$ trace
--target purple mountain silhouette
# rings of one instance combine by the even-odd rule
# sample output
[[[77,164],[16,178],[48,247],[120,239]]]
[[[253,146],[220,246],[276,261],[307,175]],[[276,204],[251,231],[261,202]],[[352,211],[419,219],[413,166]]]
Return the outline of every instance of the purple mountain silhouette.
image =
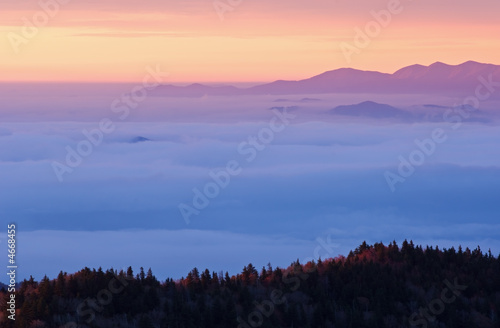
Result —
[[[392,74],[382,73],[374,71],[365,71],[348,68],[343,68],[325,72],[307,79],[296,81],[287,81],[281,80],[244,89],[231,86],[220,86],[216,87],[199,84],[194,84],[183,87],[169,85],[158,87],[158,95],[169,96],[198,97],[206,95],[265,95],[310,94],[333,93],[419,93],[426,94],[430,93],[453,94],[461,95],[466,94],[474,95],[476,87],[481,84],[480,77],[486,80],[500,81],[500,66],[469,61],[458,65],[449,65],[439,62],[427,66],[415,65],[405,67]]]
[[[411,113],[394,107],[386,104],[382,104],[371,101],[366,101],[361,103],[350,105],[344,105],[338,106],[330,110],[330,113],[340,115],[359,117],[382,118],[388,118],[411,119],[412,115]]]

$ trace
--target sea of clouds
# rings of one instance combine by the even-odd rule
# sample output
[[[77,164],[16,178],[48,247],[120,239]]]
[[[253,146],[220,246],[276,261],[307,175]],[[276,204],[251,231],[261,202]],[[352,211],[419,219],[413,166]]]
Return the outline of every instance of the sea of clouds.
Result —
[[[0,236],[0,245],[6,246],[6,224],[13,221],[18,227],[18,258],[21,276],[41,278],[45,274],[54,277],[60,270],[73,272],[85,266],[106,268],[149,267],[161,278],[180,278],[195,266],[234,273],[250,262],[259,267],[268,263],[284,266],[295,260],[344,255],[365,240],[370,243],[408,240],[443,247],[466,246],[500,253],[500,227],[498,222],[500,186],[500,132],[495,113],[498,104],[493,101],[482,103],[480,110],[492,119],[482,122],[464,122],[457,128],[444,120],[408,122],[331,115],[328,111],[336,106],[371,100],[411,110],[422,104],[453,106],[460,100],[447,97],[359,95],[327,95],[236,97],[166,98],[156,95],[141,101],[124,120],[111,105],[129,86],[115,86],[99,93],[89,91],[83,86],[72,93],[55,87],[37,95],[29,90],[13,93],[0,90],[5,100],[0,111],[0,222],[5,229]],[[436,128],[446,137],[427,153],[419,148],[415,140],[431,140]],[[97,133],[103,120],[110,120],[113,131]],[[81,157],[67,162],[71,150]],[[228,162],[239,169],[227,174]],[[387,171],[401,179],[388,181]],[[411,153],[420,150],[424,156],[412,158]],[[252,146],[249,138],[256,138],[258,146]],[[411,164],[413,171],[403,164],[401,158]],[[92,147],[81,148],[83,140]]]

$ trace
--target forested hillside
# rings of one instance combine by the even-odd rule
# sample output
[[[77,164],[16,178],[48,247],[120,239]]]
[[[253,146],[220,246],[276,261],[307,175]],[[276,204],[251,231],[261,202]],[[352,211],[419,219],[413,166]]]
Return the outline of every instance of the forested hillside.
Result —
[[[151,270],[134,273],[132,268],[122,271],[86,268],[74,274],[60,273],[55,280],[44,279],[38,283],[32,279],[23,281],[16,294],[16,321],[9,320],[6,305],[10,295],[4,288],[0,293],[2,299],[0,327],[11,327],[137,327],[141,328],[186,327],[327,327],[350,328],[405,327],[474,328],[500,327],[500,258],[482,250],[443,249],[417,246],[405,241],[400,247],[394,242],[387,246],[380,243],[370,246],[364,243],[347,256],[306,263],[293,262],[288,268],[274,268],[269,264],[260,270],[248,263],[241,272],[233,277],[226,273],[194,269],[180,280],[154,276]]]

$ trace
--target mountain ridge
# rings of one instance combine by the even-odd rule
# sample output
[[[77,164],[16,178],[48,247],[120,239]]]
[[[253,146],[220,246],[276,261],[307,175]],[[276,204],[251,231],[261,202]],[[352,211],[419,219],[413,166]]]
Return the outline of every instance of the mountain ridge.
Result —
[[[500,80],[500,65],[489,64],[472,61],[467,61],[457,65],[451,65],[440,62],[436,62],[427,66],[417,64],[404,67],[391,74],[376,71],[362,70],[351,68],[341,68],[324,72],[302,80],[278,80],[246,88],[240,88],[228,85],[220,86],[209,86],[197,83],[182,87],[173,85],[164,85],[157,88],[155,94],[161,96],[187,97],[218,96],[255,95],[319,94],[330,93],[421,93],[462,94],[467,93],[472,94],[481,82],[477,79],[481,76],[486,79],[491,75],[493,80]]]
[[[360,103],[351,105],[341,105],[334,108],[329,111],[330,113],[339,115],[357,117],[384,118],[388,118],[411,119],[411,113],[392,106],[387,104],[381,104],[376,102],[370,101],[365,101]]]

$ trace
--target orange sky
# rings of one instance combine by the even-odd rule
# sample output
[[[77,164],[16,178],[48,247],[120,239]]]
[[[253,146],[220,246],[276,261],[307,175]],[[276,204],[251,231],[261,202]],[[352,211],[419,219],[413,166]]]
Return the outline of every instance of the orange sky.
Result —
[[[0,81],[114,81],[125,82],[141,80],[145,73],[145,66],[159,66],[170,73],[168,82],[268,81],[278,79],[296,79],[305,78],[328,70],[345,67],[392,72],[401,67],[415,63],[428,64],[437,61],[455,64],[470,60],[500,64],[500,27],[497,16],[500,11],[500,1],[486,0],[479,6],[467,0],[442,0],[400,1],[362,0],[354,1],[342,0],[316,1],[277,0],[272,3],[262,0],[217,0],[217,4],[231,10],[224,13],[221,20],[211,0],[146,0],[140,3],[132,0],[75,1],[59,0],[58,7],[47,15],[37,1],[24,1],[20,4],[7,0],[0,0],[4,9],[0,14]],[[353,45],[357,27],[362,30],[375,19],[370,12],[389,8],[398,8],[390,16],[389,23],[371,36],[368,47],[358,48],[348,62],[341,50],[341,44]],[[25,28],[26,21],[33,21],[33,16],[41,19],[37,33]],[[56,0],[42,0],[41,3],[52,3],[51,11]]]

